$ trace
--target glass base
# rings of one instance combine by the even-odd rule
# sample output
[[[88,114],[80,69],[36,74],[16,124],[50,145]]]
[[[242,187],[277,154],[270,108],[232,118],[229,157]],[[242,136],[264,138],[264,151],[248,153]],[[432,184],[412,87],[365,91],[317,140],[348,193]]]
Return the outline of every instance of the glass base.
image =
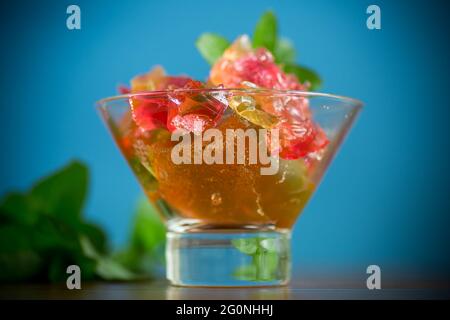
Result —
[[[173,285],[188,286],[246,287],[253,286],[271,286],[284,285],[288,283],[290,276],[291,259],[290,254],[290,232],[283,231],[220,230],[222,231],[186,233],[167,232],[166,258],[167,264],[167,277]]]

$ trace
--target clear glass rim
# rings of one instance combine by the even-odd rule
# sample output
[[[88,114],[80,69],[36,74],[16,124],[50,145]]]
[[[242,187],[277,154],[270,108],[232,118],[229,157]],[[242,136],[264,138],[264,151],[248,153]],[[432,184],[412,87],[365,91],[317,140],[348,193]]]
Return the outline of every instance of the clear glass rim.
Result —
[[[204,88],[200,89],[182,89],[166,90],[144,91],[136,93],[125,94],[107,97],[99,100],[95,103],[98,108],[105,107],[108,103],[123,99],[129,99],[133,97],[149,96],[157,98],[167,96],[168,94],[181,93],[218,93],[222,92],[231,93],[235,92],[238,93],[261,94],[276,96],[313,97],[319,97],[343,101],[354,106],[355,108],[359,109],[363,107],[363,102],[357,99],[345,96],[327,93],[295,90],[283,90],[259,88]]]

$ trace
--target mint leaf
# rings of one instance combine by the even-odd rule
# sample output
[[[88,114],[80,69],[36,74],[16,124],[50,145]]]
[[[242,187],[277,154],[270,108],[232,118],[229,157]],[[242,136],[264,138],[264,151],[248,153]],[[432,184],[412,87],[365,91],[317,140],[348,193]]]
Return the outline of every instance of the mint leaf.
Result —
[[[262,238],[260,242],[260,246],[266,251],[269,252],[280,252],[281,250],[280,245],[281,247],[281,242],[279,239],[269,238]]]
[[[95,225],[85,222],[82,216],[82,209],[86,197],[88,180],[88,169],[81,162],[72,162],[55,173],[39,181],[28,193],[11,193],[2,200],[0,206],[0,282],[9,281],[41,280],[62,281],[67,278],[66,269],[68,265],[75,264],[81,267],[83,280],[92,280],[96,275],[96,268],[98,261],[86,255],[83,250],[80,238],[85,237],[100,254],[101,259],[106,251],[106,238],[104,232]]]
[[[282,241],[279,239],[260,237],[256,237],[254,238],[249,238],[233,239],[232,242],[233,246],[241,252],[251,257],[251,263],[241,265],[233,271],[233,276],[237,279],[251,281],[270,281],[276,279],[276,275],[277,271],[280,266],[280,252],[284,251]]]
[[[57,254],[62,254],[68,256],[76,256],[82,251],[78,239],[77,231],[62,221],[54,217],[46,215],[41,215],[38,222],[33,227],[30,236],[32,240],[33,248],[38,252],[43,255],[53,256]]]
[[[82,251],[84,254],[86,256],[92,259],[97,260],[101,258],[101,255],[96,249],[88,238],[84,236],[81,236],[79,240],[81,245]]]
[[[257,266],[254,264],[247,264],[237,267],[233,272],[233,277],[239,280],[249,281],[253,281],[257,280]]]
[[[78,233],[87,237],[88,237],[97,251],[103,254],[107,252],[107,239],[105,234],[103,230],[99,227],[93,224],[89,223],[80,223],[77,227]]]
[[[54,222],[58,224],[64,229],[61,236],[61,231],[57,231],[48,229],[42,233],[43,239],[48,238],[49,243],[47,246],[55,245],[60,246],[64,244],[68,245],[67,240],[72,239],[72,248],[76,247],[79,235],[86,235],[93,244],[97,250],[103,253],[106,252],[106,237],[103,231],[98,227],[92,224],[84,222],[82,218],[82,211],[87,193],[89,176],[88,169],[84,164],[78,161],[73,161],[66,166],[47,177],[39,181],[32,189],[28,197],[37,203],[40,214],[56,218]],[[73,234],[71,238],[58,240],[56,237],[64,238],[65,232]],[[36,240],[42,242],[41,238]]]
[[[289,63],[293,63],[295,60],[296,52],[293,45],[290,40],[289,40],[285,38],[282,38],[277,41],[275,46],[274,53],[275,61],[278,63],[284,64]]]
[[[287,73],[293,74],[297,77],[299,81],[303,83],[305,82],[309,82],[311,86],[310,89],[312,91],[316,90],[321,87],[322,82],[321,78],[319,76],[316,72],[311,69],[291,63],[289,63],[283,66],[283,70]]]
[[[81,213],[87,193],[88,181],[88,170],[86,166],[80,162],[74,161],[65,167],[50,176],[43,179],[36,184],[32,189],[30,195],[35,201],[39,203],[41,210],[48,214],[53,215],[70,224],[76,224],[80,219]]]
[[[121,264],[110,258],[103,258],[99,260],[95,270],[97,275],[101,277],[102,279],[107,280],[117,280],[126,281],[135,280],[141,278],[139,275],[137,275],[130,271]]]
[[[133,272],[149,276],[161,266],[163,265],[164,261],[165,227],[155,209],[145,197],[141,197],[138,201],[132,230],[129,245],[123,250],[116,253],[114,257],[115,261],[119,262]],[[163,199],[156,205],[164,211]]]
[[[3,223],[9,223],[7,222],[16,223],[22,225],[32,225],[36,223],[38,216],[35,211],[36,211],[36,204],[31,197],[25,194],[17,193],[11,193],[5,196],[0,206],[0,222]]]
[[[244,254],[251,255],[255,253],[256,253],[259,244],[258,243],[258,238],[241,238],[239,239],[234,239],[231,241],[234,247]]]
[[[279,261],[279,257],[277,252],[261,251],[255,254],[253,258],[253,262],[256,268],[257,272],[257,280],[262,280],[267,281],[274,280]]]
[[[97,262],[93,259],[87,257],[80,254],[74,259],[73,257],[61,255],[56,256],[50,259],[47,266],[48,270],[48,279],[52,282],[65,282],[68,276],[66,272],[68,266],[74,264],[78,265],[80,267],[82,280],[90,281],[96,278],[96,268]]]
[[[83,252],[85,256],[95,261],[95,273],[100,277],[105,280],[133,280],[139,277],[124,266],[120,263],[116,261],[112,258],[105,256],[99,253],[87,237],[80,237],[80,241]]]
[[[230,44],[228,40],[221,36],[217,34],[211,33],[203,33],[197,40],[195,44],[201,54],[207,62],[212,66],[220,57]]]
[[[132,235],[132,244],[135,249],[149,252],[153,252],[160,245],[164,243],[165,239],[165,228],[154,208],[145,197],[139,199],[135,215],[135,220]]]
[[[34,250],[32,242],[29,235],[29,230],[20,226],[12,224],[0,226],[0,282],[8,282],[26,280],[34,277],[39,274],[42,268],[42,260],[38,253]]]
[[[253,47],[256,48],[264,47],[273,53],[276,45],[277,39],[277,23],[275,15],[270,11],[266,11],[261,17],[259,21],[256,26],[253,36]]]

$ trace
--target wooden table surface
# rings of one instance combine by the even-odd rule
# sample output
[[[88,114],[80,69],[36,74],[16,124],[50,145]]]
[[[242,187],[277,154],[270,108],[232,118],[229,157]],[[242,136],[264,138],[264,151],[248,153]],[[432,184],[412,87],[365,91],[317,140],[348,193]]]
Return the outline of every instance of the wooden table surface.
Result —
[[[382,284],[382,290],[368,290],[365,286],[365,275],[349,277],[341,277],[337,280],[331,277],[322,275],[308,276],[310,277],[295,277],[288,286],[265,288],[191,288],[171,286],[166,280],[160,280],[133,282],[108,282],[82,283],[81,290],[68,290],[64,284],[7,284],[0,285],[0,299],[146,299],[166,299],[177,300],[216,299],[220,300],[259,299],[352,299],[450,299],[450,291],[447,283],[440,281],[421,281],[417,282],[411,281],[399,281],[385,280]]]

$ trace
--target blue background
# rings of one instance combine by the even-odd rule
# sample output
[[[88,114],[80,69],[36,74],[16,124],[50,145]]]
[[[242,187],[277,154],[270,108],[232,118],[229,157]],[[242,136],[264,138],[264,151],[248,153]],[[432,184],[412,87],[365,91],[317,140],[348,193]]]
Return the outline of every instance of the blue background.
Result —
[[[387,271],[400,270],[406,274],[422,277],[438,274],[447,275],[450,269],[449,244],[449,120],[449,54],[447,24],[449,6],[430,1],[226,1],[63,1],[9,2],[1,8],[1,105],[0,145],[1,151],[0,194],[13,189],[25,190],[38,178],[65,164],[69,159],[80,158],[89,164],[92,174],[92,182],[86,214],[108,230],[115,246],[125,242],[128,232],[132,209],[140,189],[94,109],[94,102],[102,97],[114,95],[116,86],[160,63],[172,74],[185,73],[204,80],[209,68],[196,51],[193,41],[204,31],[218,32],[232,39],[245,32],[250,33],[264,9],[272,8],[279,17],[281,34],[293,40],[298,50],[298,61],[316,69],[325,81],[322,91],[351,96],[364,101],[365,108],[318,190],[296,225],[294,236],[294,260],[298,266],[311,266],[318,269],[338,269],[364,273],[367,265],[378,264]],[[372,3],[379,4],[382,12],[382,30],[371,31],[366,28],[366,7]],[[66,28],[66,8],[70,3],[81,6],[82,30],[70,31]]]

